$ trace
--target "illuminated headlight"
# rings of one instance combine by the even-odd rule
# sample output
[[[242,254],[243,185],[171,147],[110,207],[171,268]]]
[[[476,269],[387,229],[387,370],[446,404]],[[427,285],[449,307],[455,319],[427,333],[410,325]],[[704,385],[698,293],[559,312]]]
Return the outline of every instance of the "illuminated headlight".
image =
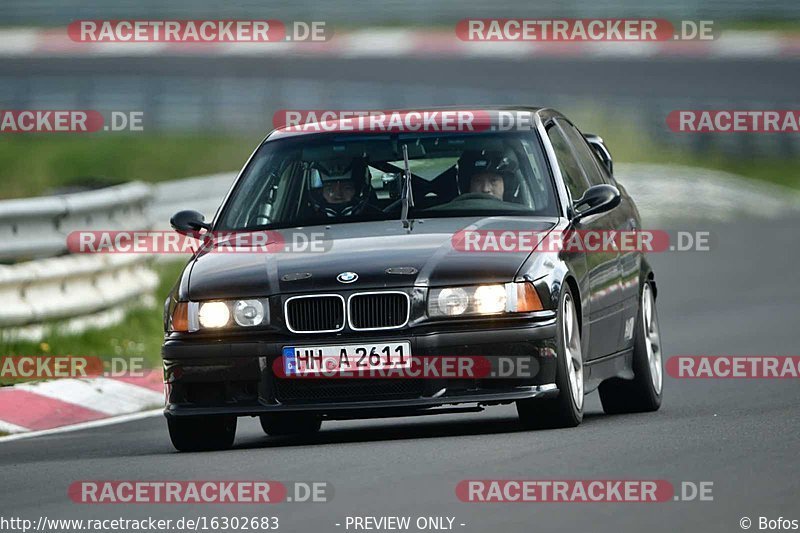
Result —
[[[243,300],[199,302],[188,302],[188,331],[192,332],[207,329],[218,329],[237,326],[244,327],[253,327],[268,324],[268,309],[264,300],[254,299],[247,299]]]
[[[208,302],[200,305],[198,315],[200,327],[210,329],[221,328],[229,324],[230,318],[230,311],[226,302]]]
[[[504,313],[511,313],[537,311],[543,309],[537,293],[532,284],[526,282],[433,289],[429,292],[428,303],[428,316],[433,317],[445,317],[479,315],[492,315]]]
[[[477,288],[474,293],[474,304],[477,312],[481,314],[492,314],[502,312],[506,310],[507,295],[505,286],[499,285],[485,285]]]
[[[261,301],[257,300],[238,300],[234,306],[234,320],[239,326],[250,327],[259,325],[263,322],[264,316],[264,307]]]

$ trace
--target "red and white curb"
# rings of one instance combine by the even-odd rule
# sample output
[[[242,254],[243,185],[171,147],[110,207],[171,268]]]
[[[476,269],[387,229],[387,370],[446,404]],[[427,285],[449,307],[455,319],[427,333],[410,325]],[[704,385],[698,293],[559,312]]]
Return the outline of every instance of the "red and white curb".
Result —
[[[142,377],[102,377],[56,380],[22,384],[0,388],[0,431],[12,434],[1,438],[0,442],[20,436],[102,425],[124,416],[128,419],[159,413],[161,409],[155,410],[164,403],[162,376],[161,371],[150,371]]]
[[[276,56],[383,57],[458,57],[524,59],[535,57],[603,57],[620,58],[653,57],[744,58],[800,56],[800,36],[766,31],[725,31],[719,38],[708,41],[605,42],[470,42],[460,40],[454,31],[417,29],[369,29],[337,33],[327,42],[228,43],[224,42],[198,43],[155,42],[149,43],[87,43],[71,41],[65,28],[24,28],[0,30],[0,57],[119,57],[165,55],[228,56]]]

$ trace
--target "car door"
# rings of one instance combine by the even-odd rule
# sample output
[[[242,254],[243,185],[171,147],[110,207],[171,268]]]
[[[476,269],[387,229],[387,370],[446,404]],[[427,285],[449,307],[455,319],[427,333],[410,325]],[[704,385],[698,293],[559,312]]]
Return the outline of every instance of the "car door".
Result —
[[[621,280],[618,300],[619,304],[619,320],[621,325],[618,336],[617,349],[619,351],[629,348],[632,344],[636,317],[638,311],[642,252],[635,248],[620,249],[618,255]],[[618,232],[640,231],[639,216],[630,197],[608,172],[594,150],[581,133],[575,127],[570,125],[565,130],[569,138],[581,147],[587,147],[583,151],[586,156],[580,160],[585,161],[587,166],[591,165],[597,172],[589,174],[591,186],[600,183],[611,184],[619,189],[621,193],[621,199],[620,204],[608,213],[613,226]]]
[[[641,274],[644,252],[641,245],[630,246],[634,243],[629,240],[625,247],[620,249],[621,290],[622,314],[621,318],[622,328],[620,332],[619,345],[618,350],[624,350],[630,348],[633,344],[635,323],[638,312],[641,286]],[[597,164],[605,181],[618,188],[621,194],[620,204],[615,209],[619,220],[617,222],[619,228],[630,236],[634,233],[642,231],[639,213],[633,201],[623,186],[621,186],[607,169],[598,153],[594,151],[597,156]]]
[[[588,360],[615,353],[619,348],[621,321],[621,279],[620,258],[617,247],[602,247],[585,255],[588,286],[588,316],[584,318],[584,334],[588,334],[589,349],[586,354]],[[590,186],[606,182],[595,163],[596,158],[578,130],[566,120],[555,119],[547,131],[573,202],[580,198]],[[608,212],[588,217],[575,223],[573,228],[585,236],[587,232],[594,232],[599,235],[618,228],[625,222],[616,208]]]

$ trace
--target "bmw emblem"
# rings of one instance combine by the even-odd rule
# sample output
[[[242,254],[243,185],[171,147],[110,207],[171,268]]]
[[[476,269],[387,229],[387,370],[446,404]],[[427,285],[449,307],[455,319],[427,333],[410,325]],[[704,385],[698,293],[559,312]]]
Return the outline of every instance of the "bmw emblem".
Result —
[[[358,279],[358,275],[354,272],[342,272],[337,276],[337,280],[342,283],[350,283],[354,282]]]

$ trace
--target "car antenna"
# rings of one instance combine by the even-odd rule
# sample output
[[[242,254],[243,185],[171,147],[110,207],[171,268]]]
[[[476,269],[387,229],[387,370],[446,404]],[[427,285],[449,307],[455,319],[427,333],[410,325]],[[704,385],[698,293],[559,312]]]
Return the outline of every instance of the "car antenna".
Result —
[[[404,179],[401,197],[401,220],[404,228],[411,228],[411,224],[408,218],[409,207],[414,207],[413,194],[411,186],[411,175],[409,167],[408,148],[406,143],[402,145],[404,164]]]

